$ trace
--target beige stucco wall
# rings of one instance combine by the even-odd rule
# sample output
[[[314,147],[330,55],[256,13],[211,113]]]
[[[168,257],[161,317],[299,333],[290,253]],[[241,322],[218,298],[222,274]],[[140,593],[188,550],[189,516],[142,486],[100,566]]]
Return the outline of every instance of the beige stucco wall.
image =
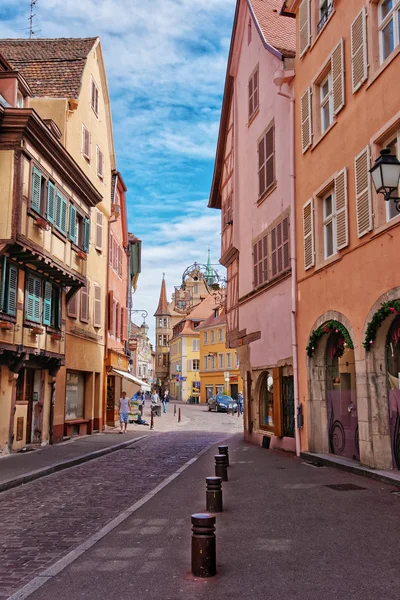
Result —
[[[13,190],[14,172],[14,151],[0,151],[0,196],[1,200],[0,223],[0,239],[9,239],[11,236],[12,194]]]

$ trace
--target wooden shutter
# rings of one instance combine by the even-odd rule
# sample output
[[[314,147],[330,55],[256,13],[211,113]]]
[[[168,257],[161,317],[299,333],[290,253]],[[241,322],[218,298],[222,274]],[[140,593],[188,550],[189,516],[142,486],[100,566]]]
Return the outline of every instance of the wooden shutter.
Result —
[[[52,307],[52,285],[50,282],[46,281],[44,284],[43,308],[43,314],[42,321],[44,325],[51,325]]]
[[[62,233],[66,234],[67,220],[67,209],[68,205],[66,199],[62,197],[61,208],[61,219],[60,228],[62,232]]]
[[[0,268],[0,310],[4,311],[6,308],[6,297],[5,299],[6,291],[6,274],[7,264],[5,256],[4,256],[1,263]]]
[[[56,193],[54,184],[52,182],[48,181],[47,186],[47,199],[46,216],[49,222],[53,223],[54,222],[55,210],[55,195]]]
[[[68,236],[70,240],[74,243],[76,243],[76,235],[77,231],[76,224],[76,218],[77,212],[75,206],[71,205],[70,203],[69,214],[69,229]]]
[[[123,251],[121,247],[119,247],[118,250],[118,274],[121,278],[122,276],[122,263]]]
[[[366,10],[364,6],[351,25],[351,50],[352,72],[352,90],[354,94],[360,87],[367,78],[367,48],[366,25]]]
[[[86,217],[83,222],[84,229],[83,244],[83,250],[87,253],[89,252],[90,248],[90,220]]]
[[[231,225],[233,220],[232,207],[232,199],[233,195],[231,192],[229,195],[225,197],[225,199],[223,207],[223,221],[224,227],[228,225]]]
[[[303,227],[304,249],[304,265],[306,271],[315,264],[314,247],[314,226],[313,203],[313,199],[309,199],[303,206]]]
[[[369,173],[370,163],[370,155],[369,146],[368,146],[362,150],[359,155],[355,157],[355,164],[354,168],[355,172],[356,209],[357,225],[357,232],[359,238],[372,230],[372,217],[371,194],[370,177]]]
[[[283,268],[286,269],[290,267],[290,259],[289,236],[289,217],[287,217],[283,220],[282,225],[283,259]]]
[[[101,286],[97,284],[94,284],[94,301],[93,326],[99,328],[101,327],[102,323],[102,314],[101,291]]]
[[[40,213],[41,203],[41,196],[42,178],[42,174],[36,167],[32,167],[32,178],[31,201],[31,206],[35,211]]]
[[[187,370],[189,371],[193,371],[193,362],[190,358],[187,362]]]
[[[63,196],[57,190],[56,195],[55,220],[54,223],[57,229],[66,235],[67,210],[67,202]]]
[[[115,309],[115,334],[119,339],[120,333],[120,306],[118,302],[116,302]]]
[[[85,287],[81,288],[80,314],[80,320],[87,323],[89,320],[89,309],[90,287],[90,283],[87,279]]]
[[[83,124],[83,141],[82,139],[83,146],[82,151],[84,156],[90,160],[91,148],[91,144],[90,133],[88,129]]]
[[[266,189],[269,189],[274,182],[274,126],[272,126],[265,135],[265,141],[266,171]]]
[[[339,250],[347,246],[349,242],[348,221],[348,203],[347,180],[347,169],[345,168],[337,174],[334,181],[335,198],[336,206],[336,248]]]
[[[104,157],[102,151],[97,146],[97,173],[100,178],[103,178],[104,170]]]
[[[259,197],[264,193],[266,188],[265,183],[265,148],[264,137],[258,142],[258,160],[259,166],[258,164],[259,187]]]
[[[113,292],[109,290],[108,297],[108,329],[111,334],[114,330],[114,305]]]
[[[118,265],[118,246],[115,239],[113,237],[113,268],[116,272],[117,271]]]
[[[299,7],[299,56],[302,57],[310,45],[311,30],[310,27],[310,0],[302,0],[302,1]]]
[[[331,67],[333,91],[333,111],[336,116],[344,106],[345,102],[345,93],[344,70],[344,63],[343,40],[342,38],[331,53]]]
[[[17,308],[18,282],[18,268],[10,263],[8,266],[8,279],[7,302],[7,313],[15,317]]]
[[[29,274],[27,283],[26,314],[26,318],[29,320],[40,323],[40,314],[41,292],[41,280]]]
[[[129,313],[127,308],[123,308],[123,328],[122,339],[123,341],[127,341],[128,339],[128,325]]]
[[[76,318],[78,314],[78,292],[74,294],[74,295],[67,305],[67,314],[69,317]]]
[[[109,236],[109,265],[112,266],[113,266],[113,237],[111,233]]]
[[[253,245],[253,286],[256,287],[259,285],[258,278],[258,243],[257,243]]]
[[[254,111],[253,106],[253,77],[250,77],[248,84],[248,117],[250,118],[252,115]]]
[[[96,250],[102,251],[103,247],[103,213],[99,210],[97,208],[96,213],[96,227],[95,242],[95,246]]]
[[[302,150],[303,154],[311,145],[312,141],[312,128],[311,105],[311,87],[309,87],[301,97],[301,128]]]

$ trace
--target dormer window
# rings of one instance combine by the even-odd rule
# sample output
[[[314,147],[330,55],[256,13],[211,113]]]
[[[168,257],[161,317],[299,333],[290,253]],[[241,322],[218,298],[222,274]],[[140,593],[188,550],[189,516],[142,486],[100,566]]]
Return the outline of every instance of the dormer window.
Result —
[[[18,108],[24,108],[24,97],[20,91],[18,89],[17,93],[16,106]]]

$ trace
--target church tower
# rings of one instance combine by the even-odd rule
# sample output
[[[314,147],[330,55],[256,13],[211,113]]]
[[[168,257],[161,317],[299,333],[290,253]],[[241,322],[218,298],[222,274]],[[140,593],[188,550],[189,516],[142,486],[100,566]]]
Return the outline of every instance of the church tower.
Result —
[[[156,356],[155,377],[157,385],[166,386],[169,378],[169,341],[172,336],[172,331],[171,314],[168,305],[165,279],[165,275],[164,273],[161,285],[160,296],[158,306],[154,316],[156,320]]]

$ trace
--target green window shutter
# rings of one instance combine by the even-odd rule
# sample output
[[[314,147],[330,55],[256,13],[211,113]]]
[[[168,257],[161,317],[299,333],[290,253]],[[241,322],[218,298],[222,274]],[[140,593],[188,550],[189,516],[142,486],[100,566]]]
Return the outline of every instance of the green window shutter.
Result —
[[[15,317],[17,308],[18,281],[18,270],[16,266],[9,264],[8,280],[7,303],[7,313]]]
[[[62,198],[61,194],[57,191],[56,193],[55,206],[55,218],[54,223],[57,229],[60,229],[61,219],[61,214]]]
[[[84,251],[88,253],[89,252],[90,244],[90,220],[86,218],[84,220],[84,238],[83,247]]]
[[[32,178],[31,201],[31,207],[36,211],[40,213],[41,199],[41,190],[42,176],[40,171],[35,167],[33,167],[32,172]]]
[[[44,325],[51,325],[52,307],[52,284],[46,281],[44,285],[43,309],[43,317],[42,321]]]
[[[55,321],[54,325],[56,328],[61,329],[61,322],[62,302],[62,296],[61,289],[57,287],[57,294],[58,310],[56,318],[56,323]]]
[[[29,274],[28,276],[27,287],[26,296],[27,294],[26,303],[26,318],[33,321],[40,323],[40,311],[41,289],[41,280]]]
[[[1,276],[0,281],[1,288],[0,289],[0,310],[4,311],[5,307],[5,299],[6,277],[6,259],[7,258],[3,257],[0,273]]]
[[[46,216],[49,222],[54,223],[55,205],[55,188],[54,184],[49,181],[47,185],[47,201]]]
[[[69,216],[69,231],[68,236],[70,240],[74,243],[76,243],[76,208],[72,205],[70,205]]]
[[[65,198],[62,198],[61,217],[61,229],[62,233],[66,234],[67,232],[67,210],[68,204]]]
[[[57,229],[64,234],[66,234],[67,209],[67,202],[63,196],[57,191],[56,195],[56,199],[55,206],[56,204],[55,213],[55,218],[54,223]]]

